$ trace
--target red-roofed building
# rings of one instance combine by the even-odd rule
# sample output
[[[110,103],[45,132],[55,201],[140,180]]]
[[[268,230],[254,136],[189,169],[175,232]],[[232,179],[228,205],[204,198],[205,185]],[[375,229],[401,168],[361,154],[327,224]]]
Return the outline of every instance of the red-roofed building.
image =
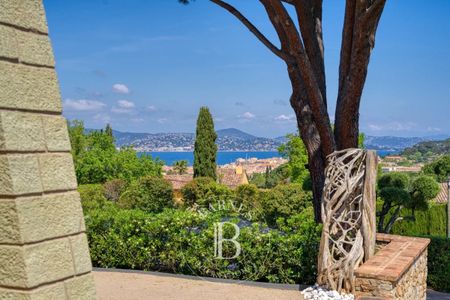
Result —
[[[218,168],[217,171],[217,175],[218,181],[219,183],[227,186],[232,189],[234,189],[238,186],[243,184],[247,184],[249,183],[247,175],[243,167],[241,166],[237,166],[234,168]]]
[[[449,190],[448,183],[440,183],[440,190],[438,194],[434,200],[433,201],[437,203],[447,203],[449,198]]]

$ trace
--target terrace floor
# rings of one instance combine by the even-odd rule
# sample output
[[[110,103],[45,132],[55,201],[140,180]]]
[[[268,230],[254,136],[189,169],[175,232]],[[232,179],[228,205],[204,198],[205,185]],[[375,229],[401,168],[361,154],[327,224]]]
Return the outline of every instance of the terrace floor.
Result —
[[[306,286],[249,282],[242,282],[231,280],[226,280],[206,278],[192,276],[168,274],[164,273],[123,270],[95,269],[93,273],[97,289],[98,298],[101,300],[136,300],[146,299],[201,300],[205,299],[222,300],[267,300],[304,300],[299,291]],[[450,300],[450,295],[436,292],[429,290],[427,293],[427,299],[432,300]]]

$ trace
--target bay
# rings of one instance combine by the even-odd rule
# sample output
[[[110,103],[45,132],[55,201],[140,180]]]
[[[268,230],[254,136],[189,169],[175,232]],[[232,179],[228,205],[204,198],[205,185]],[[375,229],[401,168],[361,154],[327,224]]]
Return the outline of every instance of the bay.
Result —
[[[251,158],[255,158],[262,159],[276,157],[280,157],[280,153],[276,151],[252,152],[220,152],[220,150],[217,154],[217,164],[220,165],[228,164],[234,162],[239,158],[244,158],[242,159]],[[163,161],[165,165],[172,165],[175,161],[182,160],[187,160],[190,167],[193,163],[194,157],[192,152],[139,152],[138,155],[147,154],[152,156],[152,158],[158,158]]]
[[[281,157],[278,151],[251,151],[247,152],[231,151],[223,152],[219,151],[217,154],[217,165],[223,165],[228,164],[234,162],[240,158],[246,159],[247,158],[255,158],[262,159],[276,157]],[[150,155],[154,158],[158,158],[163,161],[165,165],[171,165],[175,162],[179,160],[187,160],[189,165],[192,166],[194,158],[193,152],[139,152],[138,155],[146,154]],[[379,156],[383,157],[387,155],[391,155],[399,153],[398,151],[392,150],[378,150],[377,152]]]

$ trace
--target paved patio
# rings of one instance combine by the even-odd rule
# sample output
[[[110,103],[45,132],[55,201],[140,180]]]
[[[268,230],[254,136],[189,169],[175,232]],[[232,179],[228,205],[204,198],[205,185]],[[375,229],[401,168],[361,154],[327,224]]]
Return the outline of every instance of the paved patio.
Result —
[[[234,281],[207,279],[202,279],[197,277],[150,272],[120,271],[115,271],[95,270],[93,273],[97,289],[97,293],[100,300],[136,300],[147,299],[206,300],[242,300],[271,300],[275,299],[280,300],[304,300],[296,285],[291,285],[257,284],[230,283]]]
[[[299,291],[305,286],[263,283],[245,282],[195,277],[194,276],[176,275],[163,273],[121,270],[95,269],[93,273],[97,289],[97,293],[100,300],[136,300],[147,299],[200,300],[206,299],[221,300],[271,300],[275,299],[280,300],[304,300]],[[450,295],[436,292],[428,290],[427,295],[427,299],[432,300],[450,300]]]

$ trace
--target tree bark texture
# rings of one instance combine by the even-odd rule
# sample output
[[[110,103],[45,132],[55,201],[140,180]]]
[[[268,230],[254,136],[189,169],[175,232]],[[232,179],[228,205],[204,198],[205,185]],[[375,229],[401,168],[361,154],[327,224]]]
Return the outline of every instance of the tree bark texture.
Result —
[[[374,46],[375,36],[378,25],[386,0],[346,0],[346,4],[340,57],[339,78],[339,86],[335,116],[334,131],[331,125],[329,114],[327,109],[326,82],[324,63],[324,46],[322,32],[322,0],[259,0],[263,6],[277,34],[279,41],[279,47],[274,44],[235,7],[222,0],[210,0],[233,15],[274,54],[285,62],[291,83],[292,91],[290,102],[295,112],[300,135],[308,151],[310,172],[312,178],[315,216],[317,221],[321,222],[321,206],[322,192],[325,180],[324,172],[327,162],[326,157],[334,151],[358,147],[359,108],[362,92],[366,78],[371,51]],[[288,13],[286,6],[293,6],[295,13],[295,18]]]

